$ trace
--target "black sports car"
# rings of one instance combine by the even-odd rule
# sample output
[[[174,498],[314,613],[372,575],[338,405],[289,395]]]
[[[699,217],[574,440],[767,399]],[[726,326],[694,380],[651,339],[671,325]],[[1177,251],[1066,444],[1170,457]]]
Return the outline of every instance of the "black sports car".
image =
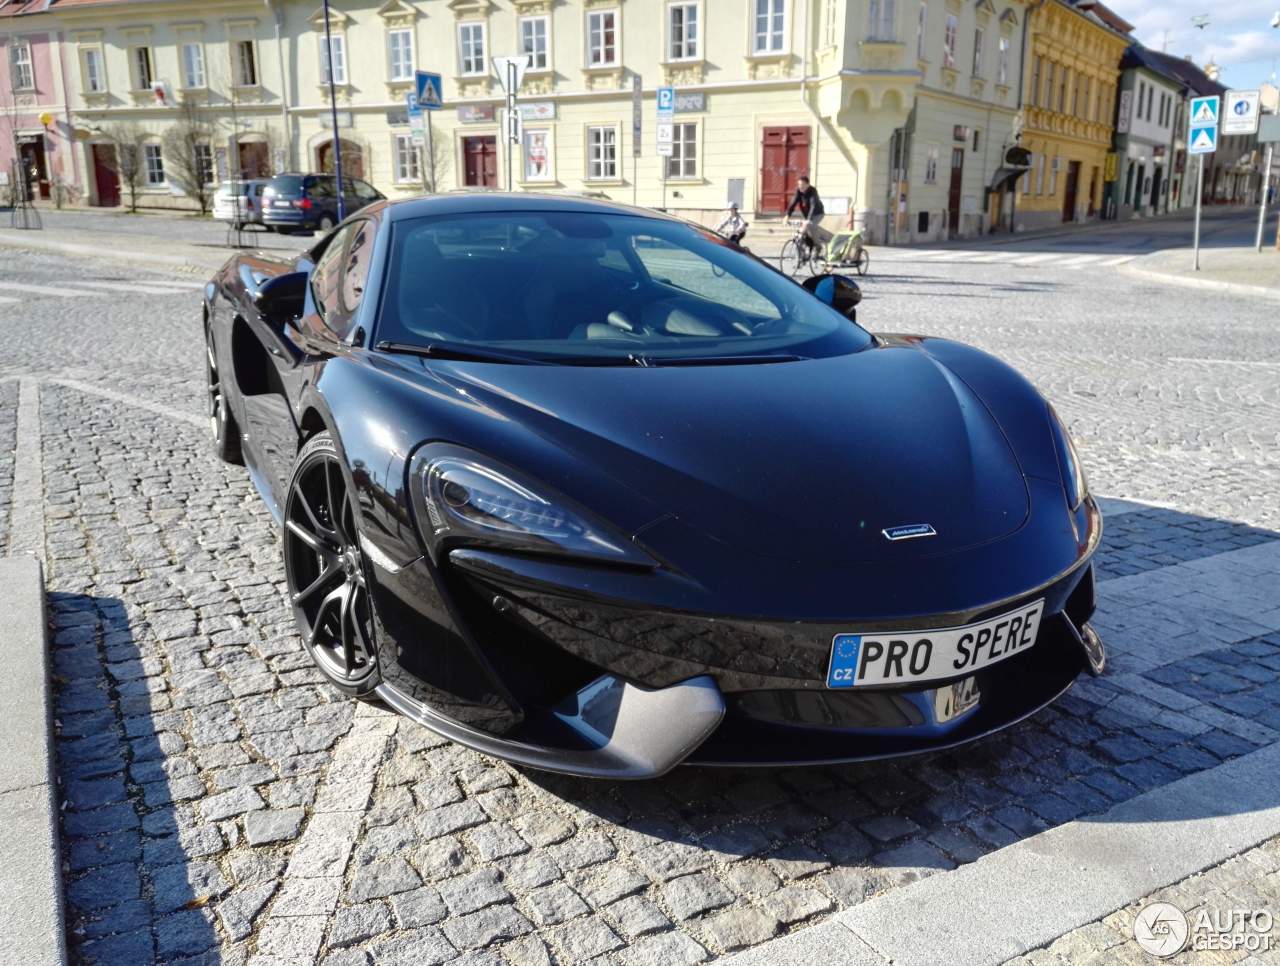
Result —
[[[851,761],[935,750],[971,740],[1022,719],[1062,694],[1082,669],[1102,670],[1103,647],[1087,623],[1095,606],[1091,563],[1102,529],[1070,438],[1049,404],[1015,371],[980,351],[944,339],[869,334],[852,320],[860,294],[854,282],[828,274],[799,285],[705,229],[651,212],[580,198],[484,193],[370,205],[293,261],[237,255],[207,285],[204,308],[211,418],[218,455],[244,464],[280,524],[288,586],[302,642],[329,680],[352,695],[376,697],[427,727],[475,749],[532,766],[582,775],[638,778],[659,775],[680,762],[743,765]]]

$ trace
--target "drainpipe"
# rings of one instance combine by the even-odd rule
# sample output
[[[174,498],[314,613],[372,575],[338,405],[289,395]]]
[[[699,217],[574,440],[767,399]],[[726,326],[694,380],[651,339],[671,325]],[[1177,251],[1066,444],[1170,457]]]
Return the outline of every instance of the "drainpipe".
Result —
[[[288,85],[282,36],[282,31],[284,11],[281,4],[274,0],[263,0],[274,14],[274,36],[277,54],[281,95],[281,118],[285,142],[286,170],[295,169],[293,149],[293,141],[289,114],[291,98]]]
[[[809,10],[812,0],[805,0],[803,7],[803,16],[800,34],[803,45],[801,78],[799,89],[802,102],[816,120],[812,154],[808,173],[811,183],[817,183],[817,172],[821,133],[821,118],[812,106],[808,93],[808,73],[809,55],[811,40],[809,30]]]
[[[1021,33],[1021,49],[1019,69],[1020,77],[1017,98],[1017,109],[1020,114],[1023,107],[1027,73],[1026,59],[1030,24],[1033,14],[1045,4],[1048,0],[1040,0],[1028,8],[1024,15],[1023,27]],[[1011,195],[1010,235],[1016,234],[1017,183],[1015,182]],[[1033,177],[1034,163],[1030,169],[1025,173],[1027,177]],[[1021,136],[1021,129],[1019,135],[1019,141]]]

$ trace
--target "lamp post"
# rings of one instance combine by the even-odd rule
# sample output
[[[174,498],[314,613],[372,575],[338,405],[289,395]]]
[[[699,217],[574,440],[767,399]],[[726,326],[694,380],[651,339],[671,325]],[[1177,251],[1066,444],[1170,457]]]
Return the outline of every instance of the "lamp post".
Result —
[[[338,218],[341,222],[345,217],[345,194],[343,177],[340,140],[338,128],[334,74],[334,63],[330,21],[330,7],[329,0],[323,0],[327,68],[334,157],[335,174],[337,179]]]

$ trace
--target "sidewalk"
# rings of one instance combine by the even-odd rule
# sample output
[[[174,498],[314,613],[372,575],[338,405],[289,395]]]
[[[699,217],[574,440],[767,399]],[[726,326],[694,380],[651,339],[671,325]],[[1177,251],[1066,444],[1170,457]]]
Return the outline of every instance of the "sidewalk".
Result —
[[[1202,248],[1200,255],[1200,272],[1193,271],[1193,253],[1191,248],[1167,249],[1149,254],[1121,267],[1122,271],[1150,280],[1224,292],[1280,300],[1280,251],[1265,243],[1260,253],[1249,247]]]

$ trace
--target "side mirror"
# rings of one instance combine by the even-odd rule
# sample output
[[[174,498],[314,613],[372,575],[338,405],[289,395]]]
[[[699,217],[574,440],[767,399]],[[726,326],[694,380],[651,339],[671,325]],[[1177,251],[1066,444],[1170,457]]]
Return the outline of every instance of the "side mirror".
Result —
[[[861,302],[862,294],[859,285],[847,276],[835,274],[822,274],[810,277],[802,282],[803,287],[821,301],[829,305],[850,319],[855,318],[857,305]]]
[[[282,326],[292,323],[303,314],[309,274],[305,272],[291,272],[266,278],[250,289],[251,300],[263,318],[273,325]]]

